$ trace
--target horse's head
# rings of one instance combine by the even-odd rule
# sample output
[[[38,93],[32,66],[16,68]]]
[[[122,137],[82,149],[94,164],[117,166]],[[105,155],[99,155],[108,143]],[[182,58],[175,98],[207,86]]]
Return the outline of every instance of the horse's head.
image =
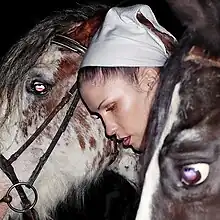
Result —
[[[57,44],[56,37],[62,34],[69,38],[80,42],[86,48],[93,33],[101,24],[101,20],[96,23],[92,17],[90,23],[86,21],[89,17],[84,14],[76,13],[69,11],[53,20],[50,18],[46,19],[39,24],[14,46],[5,57],[1,66],[1,83],[0,87],[1,107],[1,116],[0,120],[1,124],[1,153],[6,154],[8,148],[13,149],[12,145],[17,141],[22,142],[21,137],[25,140],[29,137],[59,103],[61,100],[69,91],[76,81],[76,74],[83,56],[79,49],[74,50],[68,49],[75,44],[68,47],[63,47]],[[44,129],[43,133],[50,139],[51,130],[55,130],[59,125],[56,120],[59,120],[59,113],[53,123]],[[38,144],[44,142],[41,138],[37,140]],[[14,126],[13,133],[9,126]]]
[[[176,50],[167,63],[161,74],[161,84],[157,94],[151,117],[151,123],[146,134],[146,152],[143,160],[144,164],[143,173],[144,182],[140,205],[136,219],[139,220],[163,220],[168,219],[172,220],[213,219],[219,219],[220,211],[220,181],[219,174],[220,158],[219,154],[220,150],[220,46],[220,6],[219,1],[200,1],[170,0],[168,1],[179,17],[182,22],[188,27]]]
[[[81,185],[77,191],[79,195],[87,185],[114,159],[118,151],[113,142],[105,138],[104,130],[101,121],[92,119],[84,105],[78,98],[76,87],[77,72],[85,50],[91,38],[100,25],[108,7],[94,5],[61,12],[44,20],[35,27],[9,51],[2,62],[0,72],[0,154],[0,168],[5,171],[0,171],[0,199],[5,195],[12,182],[27,181],[36,188],[39,196],[36,208],[42,220],[58,202],[66,197],[68,191],[72,186],[79,187],[83,179],[87,184]],[[134,172],[130,172],[130,166],[135,167],[136,161],[135,156],[129,153],[126,155],[120,152],[114,166],[111,167],[118,172],[128,173],[132,180],[136,179]],[[42,155],[47,154],[39,161],[43,162],[48,155],[47,149],[49,145],[52,152],[40,172],[32,173]],[[19,199],[14,189],[11,193],[13,198],[12,205],[18,208]],[[4,158],[9,159],[9,163],[13,163],[14,171],[18,179],[13,175]],[[24,187],[28,195],[34,193]],[[21,147],[26,150],[20,155],[21,150],[17,151]],[[51,122],[45,127],[46,122]],[[42,167],[42,162],[38,167]],[[0,217],[2,220],[2,212]]]

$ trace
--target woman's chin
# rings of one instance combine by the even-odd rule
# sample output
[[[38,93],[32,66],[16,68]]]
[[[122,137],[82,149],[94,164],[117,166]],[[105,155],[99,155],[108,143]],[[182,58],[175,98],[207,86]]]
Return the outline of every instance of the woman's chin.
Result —
[[[145,147],[141,144],[132,144],[132,146],[131,146],[134,152],[139,153],[143,153],[145,149]]]
[[[143,152],[143,151],[140,147],[140,145],[129,145],[130,149],[131,147],[134,152],[139,154]]]

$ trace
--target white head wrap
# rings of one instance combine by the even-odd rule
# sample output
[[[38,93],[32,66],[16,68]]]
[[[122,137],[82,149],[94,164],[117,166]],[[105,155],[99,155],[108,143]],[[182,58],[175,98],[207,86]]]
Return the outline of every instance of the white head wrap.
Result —
[[[140,12],[151,22],[156,29],[169,35],[175,40],[175,37],[159,24],[155,16],[150,7],[146,5],[139,4],[134,6],[124,7],[114,7],[109,10],[102,25],[93,37],[88,49],[81,64],[81,67],[90,66],[99,66],[112,67],[123,66],[132,67],[139,66],[152,67],[163,66],[169,55],[163,43],[159,37],[146,26],[138,21],[137,17],[137,13]]]

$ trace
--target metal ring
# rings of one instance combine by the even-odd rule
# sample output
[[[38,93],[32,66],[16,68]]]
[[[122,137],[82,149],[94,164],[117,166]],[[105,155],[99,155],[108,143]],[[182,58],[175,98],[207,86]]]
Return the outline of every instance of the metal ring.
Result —
[[[38,195],[37,191],[34,186],[31,185],[27,182],[21,182],[17,183],[11,186],[8,190],[5,196],[11,196],[10,193],[16,186],[21,186],[23,185],[30,189],[34,192],[34,200],[32,204],[29,204],[31,205],[27,207],[22,209],[15,208],[15,207],[11,205],[11,202],[9,202],[7,203],[10,209],[14,211],[19,213],[23,213],[33,208],[36,204],[38,199]]]

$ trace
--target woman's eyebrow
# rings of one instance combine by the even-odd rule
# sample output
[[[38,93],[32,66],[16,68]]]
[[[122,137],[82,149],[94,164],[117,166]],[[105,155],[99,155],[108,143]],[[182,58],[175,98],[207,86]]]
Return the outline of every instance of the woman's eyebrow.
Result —
[[[99,105],[97,109],[100,110],[100,109],[102,105],[106,100],[105,98]]]

